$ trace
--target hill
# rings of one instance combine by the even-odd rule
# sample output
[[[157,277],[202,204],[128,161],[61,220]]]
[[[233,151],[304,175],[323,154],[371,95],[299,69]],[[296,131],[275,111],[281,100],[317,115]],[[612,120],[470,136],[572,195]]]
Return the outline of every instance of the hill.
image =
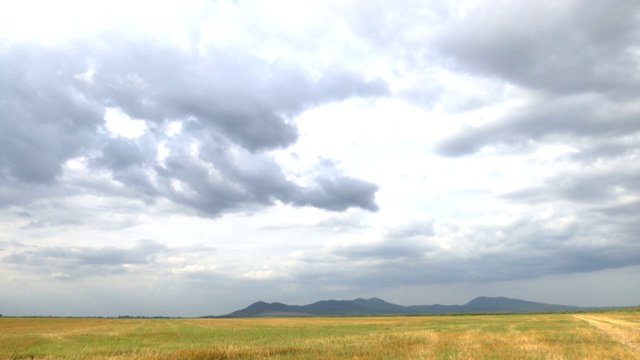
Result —
[[[345,316],[435,314],[482,313],[516,313],[573,311],[585,309],[580,307],[540,303],[503,297],[478,297],[463,305],[422,305],[404,306],[390,303],[378,298],[364,299],[360,298],[353,300],[325,300],[306,305],[289,305],[277,302],[273,303],[257,302],[243,309],[235,311],[221,317],[260,317],[283,316]]]
[[[574,311],[584,309],[579,307],[573,306],[550,304],[514,299],[503,297],[477,297],[463,306],[469,309],[474,309],[478,312],[545,312],[568,311]]]

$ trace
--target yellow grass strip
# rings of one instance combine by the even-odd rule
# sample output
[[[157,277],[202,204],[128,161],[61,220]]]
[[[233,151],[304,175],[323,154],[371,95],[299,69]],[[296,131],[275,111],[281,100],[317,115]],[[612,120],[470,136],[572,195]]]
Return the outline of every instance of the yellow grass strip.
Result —
[[[619,318],[620,315],[614,314],[585,314],[583,315],[576,315],[577,318],[587,322],[601,331],[610,337],[628,347],[640,358],[640,323],[624,320]]]

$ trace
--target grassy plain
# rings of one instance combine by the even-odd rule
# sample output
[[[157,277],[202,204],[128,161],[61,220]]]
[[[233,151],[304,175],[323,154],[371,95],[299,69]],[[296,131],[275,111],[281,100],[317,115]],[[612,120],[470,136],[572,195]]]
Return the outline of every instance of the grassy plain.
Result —
[[[640,359],[640,311],[629,311],[564,314],[543,314],[358,317],[218,319],[116,319],[94,318],[0,318],[0,359],[469,359]]]

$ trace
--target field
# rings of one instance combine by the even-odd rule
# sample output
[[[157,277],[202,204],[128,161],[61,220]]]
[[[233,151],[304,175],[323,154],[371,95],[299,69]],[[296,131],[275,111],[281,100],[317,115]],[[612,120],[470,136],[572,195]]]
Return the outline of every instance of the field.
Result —
[[[640,358],[640,312],[631,310],[612,312],[541,314],[360,317],[219,319],[121,319],[99,318],[0,318],[0,359],[636,359]]]

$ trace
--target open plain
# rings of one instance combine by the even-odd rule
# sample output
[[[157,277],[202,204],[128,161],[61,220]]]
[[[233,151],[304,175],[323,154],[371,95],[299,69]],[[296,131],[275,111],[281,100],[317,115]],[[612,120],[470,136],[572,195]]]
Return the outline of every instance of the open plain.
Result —
[[[508,314],[425,316],[333,317],[308,317],[229,319],[216,318],[210,319],[188,318],[169,319],[63,318],[0,318],[0,359],[471,359],[640,359],[640,310],[632,309],[623,311],[539,314]]]

